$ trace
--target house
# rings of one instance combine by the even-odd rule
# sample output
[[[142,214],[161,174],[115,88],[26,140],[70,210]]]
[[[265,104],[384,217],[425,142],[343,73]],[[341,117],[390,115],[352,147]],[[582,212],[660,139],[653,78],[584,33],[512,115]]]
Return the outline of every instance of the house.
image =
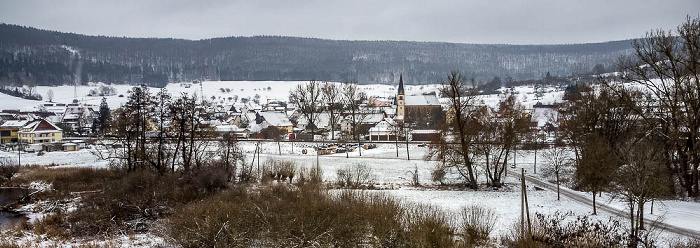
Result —
[[[333,125],[337,126],[337,122],[336,124],[331,124],[330,121],[330,113],[324,112],[318,114],[316,119],[315,121],[316,129],[325,130],[331,130],[331,125]],[[307,126],[309,124],[307,118],[304,116],[300,116],[297,121],[297,126],[295,127],[303,129],[304,130],[308,129]],[[335,119],[340,120],[340,116]]]
[[[89,133],[94,121],[97,117],[96,106],[92,105],[87,105],[74,103],[67,105],[64,114],[59,122],[69,127],[73,130],[80,133]]]
[[[397,124],[393,119],[389,118],[385,118],[369,129],[368,133],[370,141],[387,141],[404,140],[404,137],[400,136],[401,131],[401,127],[397,125]],[[399,137],[396,135],[399,134]]]
[[[250,130],[246,128],[241,128],[237,126],[233,125],[221,125],[219,126],[215,126],[215,130],[222,136],[225,134],[234,134],[237,138],[241,138],[246,139],[250,137]]]
[[[38,119],[29,122],[24,125],[18,133],[19,139],[23,144],[31,144],[52,143],[61,142],[63,138],[63,130],[54,124],[49,121],[45,119]]]
[[[368,114],[356,114],[354,122],[358,124],[356,128],[358,135],[362,136],[366,135],[371,127],[382,121],[385,117],[383,113],[372,113]],[[354,130],[353,123],[353,119],[352,115],[347,115],[340,120],[340,132],[347,134],[351,134]]]
[[[260,125],[263,129],[271,126],[282,130],[288,133],[292,132],[294,127],[292,123],[286,115],[286,114],[278,112],[263,112],[261,111],[256,113],[256,119],[255,123]]]
[[[18,131],[25,125],[30,121],[24,120],[10,120],[0,125],[0,144],[14,143],[18,141]]]
[[[436,95],[432,94],[426,95],[405,95],[403,84],[402,75],[400,75],[399,85],[396,100],[397,105],[396,112],[396,116],[404,116],[404,120],[406,123],[410,123],[417,127],[434,128],[443,120],[443,113],[441,105]]]

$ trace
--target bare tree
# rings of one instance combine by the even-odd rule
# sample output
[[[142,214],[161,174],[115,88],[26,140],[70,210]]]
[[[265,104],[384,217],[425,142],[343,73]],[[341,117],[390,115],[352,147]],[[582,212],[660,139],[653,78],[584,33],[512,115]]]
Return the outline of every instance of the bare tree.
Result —
[[[562,105],[560,111],[565,121],[563,127],[564,135],[569,141],[574,150],[576,166],[575,178],[578,186],[593,193],[594,214],[596,214],[595,200],[596,194],[605,190],[613,178],[612,174],[621,164],[620,155],[616,153],[617,147],[636,138],[639,127],[639,117],[627,103],[628,99],[635,97],[636,93],[622,89],[615,91],[605,87],[595,90],[594,88],[583,85],[575,92],[567,97],[568,101]]]
[[[485,169],[490,186],[497,187],[501,187],[503,175],[507,167],[508,157],[517,144],[518,135],[528,131],[528,122],[523,116],[523,107],[518,104],[514,96],[511,95],[500,101],[498,110],[486,107],[479,108],[475,115],[478,125],[475,125],[477,133],[475,136],[476,142],[473,156],[481,157]]]
[[[298,85],[295,89],[291,90],[289,98],[290,102],[296,105],[302,116],[304,116],[308,121],[308,125],[311,125],[313,131],[316,129],[316,124],[318,120],[318,116],[321,112],[323,105],[321,88],[322,88],[321,84],[316,81],[310,81],[308,84]]]
[[[545,168],[545,174],[553,174],[557,185],[557,200],[560,200],[560,177],[565,170],[570,166],[571,160],[568,150],[564,147],[554,147],[544,152],[544,158],[548,167]]]
[[[357,83],[351,82],[344,82],[342,93],[342,100],[344,105],[345,115],[349,114],[352,128],[352,136],[355,141],[357,141],[359,154],[361,156],[362,147],[359,146],[360,140],[360,134],[367,130],[362,125],[362,124],[366,117],[372,112],[373,108],[372,106],[366,104],[367,98],[367,94],[358,87]]]
[[[336,125],[340,119],[343,106],[342,101],[342,96],[340,87],[333,83],[324,82],[322,86],[322,98],[326,105],[325,108],[327,110],[329,117],[329,123],[331,134],[331,139],[335,140]]]
[[[46,94],[47,98],[49,102],[53,102],[54,97],[54,93],[52,89],[49,89]]]
[[[442,83],[441,95],[448,98],[448,103],[450,108],[446,116],[446,128],[441,141],[431,143],[432,154],[442,160],[446,161],[450,167],[454,167],[469,186],[473,189],[477,189],[478,187],[475,170],[475,164],[472,155],[473,150],[472,143],[477,132],[475,127],[478,123],[475,114],[479,108],[475,106],[477,102],[477,95],[475,82],[473,79],[471,87],[465,83],[466,78],[458,71],[452,71],[448,76],[447,81]],[[446,140],[449,140],[457,140],[457,146]]]
[[[630,216],[630,235],[631,243],[636,245],[639,242],[643,242],[641,231],[645,229],[644,224],[644,206],[647,202],[667,194],[666,179],[667,169],[663,162],[662,149],[659,144],[648,140],[643,140],[639,142],[627,144],[619,148],[624,163],[617,171],[613,185],[613,193],[627,202]]]
[[[171,97],[166,88],[162,88],[151,101],[155,103],[152,107],[153,118],[157,125],[157,139],[156,156],[155,161],[151,161],[152,164],[158,172],[163,173],[167,168],[167,161],[164,161],[171,156],[166,156],[166,141],[167,136],[166,131],[170,126],[172,119],[170,108],[171,102]]]
[[[681,24],[674,33],[660,30],[647,33],[646,38],[635,40],[633,44],[635,52],[634,56],[620,61],[620,66],[624,72],[622,78],[626,82],[634,82],[642,85],[646,93],[636,101],[630,103],[646,123],[657,128],[650,129],[665,143],[664,155],[678,182],[686,195],[696,197],[700,195],[699,185],[700,147],[700,92],[700,27],[700,18],[692,19],[688,17],[685,23]]]

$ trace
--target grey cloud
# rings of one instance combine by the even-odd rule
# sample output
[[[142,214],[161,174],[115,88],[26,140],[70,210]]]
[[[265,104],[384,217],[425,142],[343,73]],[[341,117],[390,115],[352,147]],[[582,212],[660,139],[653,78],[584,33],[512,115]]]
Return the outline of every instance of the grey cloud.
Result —
[[[700,1],[690,0],[657,1],[643,0],[600,0],[578,1],[546,0],[476,0],[472,1],[446,0],[427,1],[395,0],[378,1],[374,0],[340,1],[314,0],[288,1],[284,0],[236,1],[213,0],[209,1],[167,0],[143,1],[130,0],[118,1],[113,0],[99,1],[80,0],[68,1],[48,1],[30,0],[20,1],[0,0],[0,22],[10,23],[54,30],[96,35],[143,37],[166,37],[198,39],[229,36],[279,35],[358,40],[403,40],[481,43],[540,44],[596,42],[642,37],[649,30],[658,28],[671,29],[683,22],[687,14],[694,17],[700,15]]]

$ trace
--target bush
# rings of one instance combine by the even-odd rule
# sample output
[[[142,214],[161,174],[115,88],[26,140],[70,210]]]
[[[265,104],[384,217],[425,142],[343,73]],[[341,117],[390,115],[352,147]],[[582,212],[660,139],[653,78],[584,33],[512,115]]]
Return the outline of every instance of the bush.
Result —
[[[323,172],[320,168],[312,167],[308,169],[304,168],[300,168],[298,174],[297,182],[297,186],[301,187],[308,186],[320,186],[323,181]]]
[[[263,170],[263,181],[275,180],[278,182],[289,180],[290,184],[291,183],[295,175],[296,168],[296,164],[292,161],[284,161],[272,159],[269,159],[264,162],[262,170]]]
[[[19,172],[21,167],[17,164],[16,164],[14,160],[9,158],[0,158],[0,177],[1,177],[5,180],[9,181],[10,184],[12,182],[12,178],[16,176]]]
[[[370,184],[373,177],[371,169],[367,165],[363,164],[352,164],[349,168],[343,169],[339,169],[337,172],[337,178],[336,182],[337,186],[344,188],[349,188],[356,189]]]
[[[442,185],[445,185],[445,177],[447,173],[447,169],[446,165],[442,164],[436,163],[434,168],[431,172],[431,177],[432,181],[437,182],[438,182]]]
[[[485,243],[489,240],[489,236],[493,231],[497,217],[494,210],[478,206],[470,206],[462,209],[461,214],[461,218],[462,222],[460,226],[460,232],[466,244],[470,246],[481,245]]]
[[[540,247],[544,246],[551,247],[623,247],[627,246],[628,241],[626,232],[619,221],[610,219],[606,222],[600,221],[592,221],[586,216],[576,216],[576,218],[570,221],[565,221],[572,213],[568,213],[564,214],[557,212],[552,215],[544,215],[540,213],[535,213],[535,218],[532,224],[532,230],[531,237],[521,237],[518,224],[514,227],[511,239],[504,242],[510,247]]]

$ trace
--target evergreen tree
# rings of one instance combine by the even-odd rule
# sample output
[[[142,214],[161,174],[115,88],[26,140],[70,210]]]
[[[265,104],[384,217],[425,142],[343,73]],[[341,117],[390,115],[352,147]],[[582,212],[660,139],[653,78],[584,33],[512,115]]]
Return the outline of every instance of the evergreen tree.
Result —
[[[101,132],[109,127],[110,110],[109,108],[105,97],[103,97],[101,102],[100,104],[96,130],[92,130]]]

